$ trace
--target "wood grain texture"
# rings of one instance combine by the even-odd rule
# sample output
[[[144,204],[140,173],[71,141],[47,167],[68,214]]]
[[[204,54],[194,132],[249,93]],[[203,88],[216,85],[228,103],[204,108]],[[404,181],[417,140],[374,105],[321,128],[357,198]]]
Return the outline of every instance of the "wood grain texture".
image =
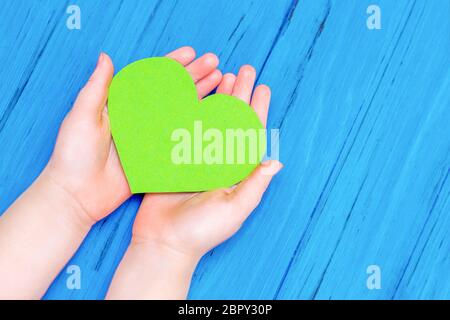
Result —
[[[450,298],[450,177],[450,0],[369,0],[185,1],[51,1],[7,0],[0,7],[0,208],[1,213],[31,184],[48,160],[61,122],[93,68],[100,50],[110,54],[117,70],[140,58],[163,54],[182,45],[192,45],[200,55],[211,50],[219,55],[221,70],[235,72],[244,63],[253,64],[259,72],[258,82],[270,85],[274,94],[267,126],[280,129],[280,157],[286,166],[270,187],[261,204],[237,235],[205,256],[196,271],[189,298],[260,299],[333,299],[340,298],[377,299]],[[95,226],[69,264],[78,264],[82,271],[82,290],[68,290],[65,284],[68,275],[63,270],[45,295],[46,299],[102,299],[129,241],[132,223],[141,198],[136,195],[110,216]],[[366,8],[375,2],[382,9],[382,30],[368,30]],[[66,7],[76,3],[81,9],[82,30],[67,30]],[[382,273],[382,289],[368,291],[366,267],[373,264],[379,265]]]

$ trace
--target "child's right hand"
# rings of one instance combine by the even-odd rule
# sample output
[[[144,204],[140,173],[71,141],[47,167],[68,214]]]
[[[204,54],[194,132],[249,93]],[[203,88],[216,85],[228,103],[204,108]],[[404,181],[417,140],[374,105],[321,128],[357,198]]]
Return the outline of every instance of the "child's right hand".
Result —
[[[208,251],[230,237],[237,231],[248,216],[259,203],[272,178],[282,167],[278,161],[273,160],[262,164],[246,179],[234,188],[225,189],[201,193],[155,194],[147,194],[144,198],[138,213],[133,229],[133,243],[145,243],[149,242],[154,246],[158,246],[198,259]],[[252,106],[265,126],[267,117],[270,100],[270,88],[264,85],[258,86],[252,93],[256,76],[255,71],[252,66],[242,66],[237,78],[231,74],[225,74],[217,90],[218,93],[236,96]]]
[[[199,259],[208,251],[233,235],[260,201],[273,176],[281,169],[281,164],[274,160],[259,166],[250,176],[235,187],[203,193],[153,194],[145,195],[134,224],[132,241],[115,275],[107,296],[108,299],[186,299],[191,278]],[[263,85],[257,87],[252,94],[254,83],[256,77],[254,69],[249,66],[243,66],[237,77],[231,74],[225,74],[216,92],[235,96],[251,104],[261,121],[265,126],[270,100],[270,89]],[[211,82],[206,78],[196,84],[200,99],[211,91]],[[197,67],[188,68],[189,73],[194,77]]]

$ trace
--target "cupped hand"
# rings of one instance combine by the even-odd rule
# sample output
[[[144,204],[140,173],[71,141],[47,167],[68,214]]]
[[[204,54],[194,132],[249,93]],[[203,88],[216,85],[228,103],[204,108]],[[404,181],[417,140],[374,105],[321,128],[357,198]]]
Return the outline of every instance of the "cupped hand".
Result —
[[[48,164],[40,178],[49,180],[56,185],[81,208],[82,221],[89,225],[101,219],[113,211],[131,195],[130,189],[119,159],[111,134],[107,106],[108,89],[114,73],[113,63],[107,54],[102,53],[98,60],[96,68],[85,86],[80,92],[72,109],[65,118],[60,129],[54,151]],[[195,60],[196,53],[191,47],[183,47],[167,55],[183,64],[195,80],[199,96],[204,96],[221,82],[222,74],[217,70],[218,60],[213,54],[207,54]]]
[[[198,259],[208,251],[230,237],[237,231],[248,216],[259,203],[272,178],[283,166],[275,159],[262,164],[255,169],[252,174],[235,187],[200,193],[180,193],[150,194],[145,195],[134,224],[132,242],[137,243],[148,243]],[[260,84],[253,91],[256,73],[253,67],[246,65],[241,68],[237,77],[230,73],[224,75],[217,89],[217,93],[231,95],[239,98],[251,105],[264,125],[266,124],[271,93],[269,87]],[[213,90],[217,84],[217,79],[207,76],[197,82],[197,87],[199,98],[203,97]],[[199,71],[200,68],[193,64],[186,68],[195,80],[199,80],[202,75],[212,74],[213,67]]]

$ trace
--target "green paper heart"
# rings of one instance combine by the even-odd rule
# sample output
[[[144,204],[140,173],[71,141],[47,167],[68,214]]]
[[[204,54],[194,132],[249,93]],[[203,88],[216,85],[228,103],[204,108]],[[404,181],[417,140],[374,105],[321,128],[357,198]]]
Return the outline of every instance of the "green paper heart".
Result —
[[[113,138],[128,182],[133,193],[160,192],[197,192],[232,186],[246,177],[262,159],[266,148],[266,138],[263,126],[251,107],[239,99],[224,94],[216,94],[199,101],[195,85],[191,77],[182,65],[172,59],[159,57],[140,60],[125,67],[114,78],[109,89],[108,110]]]

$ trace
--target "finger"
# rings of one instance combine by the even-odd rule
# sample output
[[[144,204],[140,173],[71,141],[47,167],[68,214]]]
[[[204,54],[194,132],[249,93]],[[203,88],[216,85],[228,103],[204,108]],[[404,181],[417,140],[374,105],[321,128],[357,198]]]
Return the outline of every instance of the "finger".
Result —
[[[166,55],[166,56],[175,60],[182,64],[184,66],[185,66],[190,63],[195,59],[196,54],[195,50],[191,47],[187,46],[176,49],[176,50],[173,51]]]
[[[233,90],[234,85],[236,80],[236,76],[235,75],[231,73],[226,73],[222,78],[222,80],[219,85],[216,91],[216,93],[221,94],[231,95]]]
[[[255,111],[264,127],[266,127],[268,113],[270,102],[271,95],[271,91],[269,87],[265,85],[258,85],[254,91],[251,102],[251,106]]]
[[[74,111],[82,113],[86,115],[98,117],[99,118],[106,104],[108,93],[108,89],[112,79],[114,72],[113,64],[109,56],[105,53],[101,53],[98,60],[96,68],[85,86],[80,92],[74,105]]]
[[[242,208],[242,214],[243,212],[242,220],[245,220],[250,213],[256,208],[259,203],[273,176],[281,170],[282,164],[276,160],[269,160],[256,168],[250,176],[249,176],[236,187],[232,193],[230,193],[231,200],[237,208]]]
[[[251,65],[245,65],[240,68],[232,94],[234,96],[239,98],[245,102],[249,104],[251,96],[256,76],[256,71]]]
[[[207,95],[218,86],[221,81],[222,77],[222,73],[218,70],[217,69],[204,78],[197,82],[196,86],[198,94],[199,99],[200,99]]]
[[[186,69],[189,73],[195,82],[197,82],[203,78],[208,75],[216,69],[219,63],[217,56],[211,53],[207,53],[186,66]]]

